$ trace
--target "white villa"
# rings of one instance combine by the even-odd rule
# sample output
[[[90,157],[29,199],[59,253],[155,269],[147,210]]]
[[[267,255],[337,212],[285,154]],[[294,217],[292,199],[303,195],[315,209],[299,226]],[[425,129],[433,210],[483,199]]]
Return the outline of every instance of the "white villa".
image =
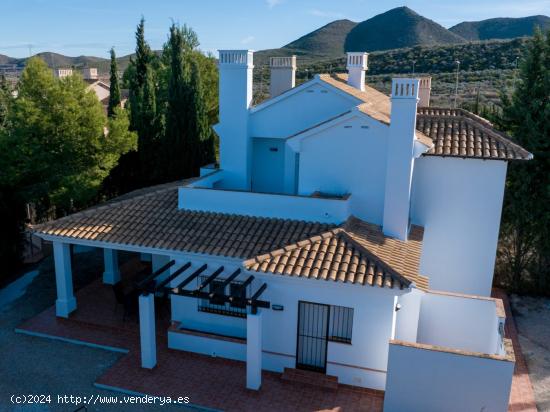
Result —
[[[514,364],[513,348],[504,335],[505,314],[501,301],[490,296],[508,161],[528,160],[533,156],[493,128],[489,122],[462,109],[430,108],[430,78],[394,78],[390,97],[365,84],[368,53],[347,53],[348,74],[321,74],[295,87],[296,57],[271,58],[271,99],[252,106],[253,52],[246,50],[219,51],[220,90],[220,122],[214,128],[220,138],[220,166],[205,166],[197,179],[126,200],[107,204],[36,227],[37,234],[53,243],[57,286],[56,314],[67,318],[77,307],[72,284],[70,244],[104,248],[105,263],[104,282],[112,285],[120,280],[116,251],[131,251],[152,256],[153,273],[140,283],[143,292],[139,299],[142,367],[153,368],[156,364],[154,295],[167,294],[171,301],[171,326],[167,331],[168,347],[246,362],[247,387],[261,393],[262,369],[287,374],[298,368],[335,377],[339,383],[385,391],[384,411],[507,411]]]

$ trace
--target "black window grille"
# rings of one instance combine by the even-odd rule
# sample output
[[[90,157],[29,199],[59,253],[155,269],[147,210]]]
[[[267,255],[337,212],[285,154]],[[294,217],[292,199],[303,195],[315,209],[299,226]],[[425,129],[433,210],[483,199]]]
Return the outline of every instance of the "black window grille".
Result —
[[[340,306],[330,306],[329,333],[329,340],[336,342],[351,344],[352,340],[353,320],[353,308],[349,308]]]
[[[223,280],[213,280],[209,285],[209,293],[213,292],[223,285]],[[209,304],[214,305],[223,305],[224,303],[223,297],[222,299],[219,294],[209,299]]]
[[[246,288],[241,287],[241,283],[232,283],[228,286],[230,286],[230,296],[241,299],[246,299]],[[246,302],[238,301],[234,301],[236,302],[230,302],[230,306],[234,308],[246,308]]]
[[[235,302],[230,303],[224,301],[222,297],[218,294],[208,299],[198,299],[198,311],[211,313],[228,316],[240,317],[245,318],[247,314],[247,308],[245,303]],[[220,292],[226,295],[229,290],[230,296],[235,296],[245,298],[248,292],[250,295],[250,285],[247,287],[239,287],[244,282],[238,281],[233,281]],[[222,286],[225,280],[220,278],[212,281],[208,286],[208,293],[212,293]],[[197,279],[197,285],[199,285],[206,280],[209,276],[199,276]]]

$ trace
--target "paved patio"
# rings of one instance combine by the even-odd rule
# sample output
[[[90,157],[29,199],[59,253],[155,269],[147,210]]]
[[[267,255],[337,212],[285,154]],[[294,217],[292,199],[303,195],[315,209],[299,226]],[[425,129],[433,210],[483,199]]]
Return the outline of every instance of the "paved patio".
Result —
[[[245,389],[246,363],[167,349],[166,331],[169,326],[169,312],[166,307],[160,311],[157,305],[157,365],[152,371],[140,368],[139,329],[137,316],[130,316],[123,322],[122,307],[117,308],[112,287],[97,279],[76,293],[78,308],[69,319],[56,318],[54,306],[49,308],[20,326],[18,330],[22,332],[91,345],[128,353],[96,380],[96,386],[151,395],[178,397],[188,396],[192,404],[210,408],[230,411],[303,410],[381,411],[383,407],[383,396],[380,392],[340,385],[333,393],[317,387],[300,385],[283,381],[280,374],[264,371],[262,387],[259,393]],[[525,361],[522,355],[514,322],[506,295],[501,291],[495,290],[494,295],[504,300],[507,313],[506,336],[512,338],[516,355],[516,367],[513,380],[509,411],[537,411]],[[133,259],[121,268],[123,278],[144,268]]]
[[[528,371],[526,362],[520,346],[519,339],[508,296],[503,290],[497,289],[493,289],[492,296],[503,300],[506,313],[505,336],[512,340],[516,362],[514,372],[509,405],[509,412],[537,412],[537,410],[534,393]]]
[[[382,411],[383,396],[381,392],[341,385],[333,392],[313,386],[298,385],[281,379],[281,374],[263,371],[262,386],[259,392],[246,390],[246,363],[168,349],[166,334],[169,324],[167,311],[157,311],[157,365],[152,371],[140,368],[139,327],[137,317],[130,317],[123,322],[121,308],[115,310],[116,304],[112,287],[98,279],[75,293],[78,308],[68,319],[56,318],[55,307],[51,307],[24,323],[17,330],[21,332],[73,342],[78,342],[127,353],[95,381],[99,387],[152,395],[177,397],[188,396],[192,404],[203,407],[228,411],[301,411],[324,410],[357,411]],[[121,269],[123,278],[139,267],[127,265]]]

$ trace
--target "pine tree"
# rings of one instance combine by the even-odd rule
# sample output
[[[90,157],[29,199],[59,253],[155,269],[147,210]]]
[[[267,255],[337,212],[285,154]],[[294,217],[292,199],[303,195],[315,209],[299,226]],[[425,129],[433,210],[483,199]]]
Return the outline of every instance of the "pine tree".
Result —
[[[120,107],[121,101],[120,82],[119,84],[118,69],[114,48],[111,48],[110,53],[111,62],[110,65],[110,91],[108,107],[108,116],[111,117],[114,115],[116,107]]]
[[[503,111],[500,126],[511,134],[517,143],[533,153],[535,159],[525,162],[513,162],[509,165],[501,235],[501,255],[505,260],[513,286],[516,290],[524,286],[528,279],[539,292],[550,293],[550,213],[548,209],[550,202],[550,77],[550,31],[545,37],[538,29],[529,44],[526,56],[520,67],[519,80],[511,98],[502,95]]]

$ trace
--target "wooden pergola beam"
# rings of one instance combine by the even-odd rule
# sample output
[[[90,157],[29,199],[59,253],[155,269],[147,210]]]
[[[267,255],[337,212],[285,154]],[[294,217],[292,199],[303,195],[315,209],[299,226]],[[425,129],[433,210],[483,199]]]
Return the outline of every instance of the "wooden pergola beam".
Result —
[[[172,289],[172,293],[175,294],[180,294],[180,293],[186,285],[187,285],[196,278],[203,272],[207,269],[207,264],[203,264],[201,267],[196,270],[189,276],[178,285]]]

